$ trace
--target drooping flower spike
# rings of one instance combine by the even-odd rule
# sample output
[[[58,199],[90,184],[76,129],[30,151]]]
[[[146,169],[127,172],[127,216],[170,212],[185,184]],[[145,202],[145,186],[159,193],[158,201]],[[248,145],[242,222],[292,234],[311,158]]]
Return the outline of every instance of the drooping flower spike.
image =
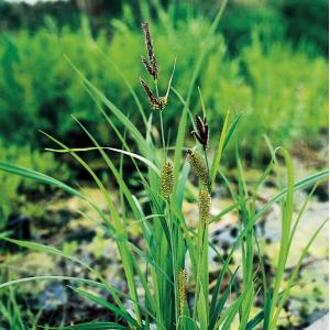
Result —
[[[196,121],[196,130],[192,131],[191,133],[196,139],[203,147],[205,149],[207,149],[209,141],[209,131],[208,124],[206,118],[203,118],[199,116],[196,116],[195,123]]]
[[[146,94],[148,98],[149,102],[153,108],[158,110],[162,110],[166,107],[167,103],[167,97],[161,97],[157,98],[152,91],[146,82],[141,78],[140,79],[141,85],[142,85]]]

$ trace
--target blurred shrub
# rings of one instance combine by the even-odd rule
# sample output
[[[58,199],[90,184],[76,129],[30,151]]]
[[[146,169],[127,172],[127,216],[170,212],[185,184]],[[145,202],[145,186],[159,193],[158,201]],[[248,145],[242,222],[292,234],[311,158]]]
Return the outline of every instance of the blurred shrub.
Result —
[[[115,143],[111,138],[111,132],[98,114],[95,103],[87,94],[76,75],[61,55],[62,50],[81,71],[119,107],[139,124],[138,112],[125,83],[113,66],[114,62],[139,95],[143,95],[137,78],[144,73],[139,57],[145,52],[141,32],[130,28],[122,20],[113,22],[114,31],[111,43],[104,32],[100,33],[94,42],[91,38],[87,27],[78,33],[65,29],[60,32],[58,38],[43,29],[32,35],[25,31],[0,36],[0,93],[1,133],[8,141],[20,143],[27,140],[37,146],[41,141],[35,130],[41,128],[61,136],[62,140],[74,146],[91,144],[85,141],[82,134],[69,118],[70,113],[76,114],[105,143]],[[217,35],[210,43],[212,50],[206,60],[198,82],[207,103],[212,128],[219,129],[225,111],[229,108],[244,113],[241,131],[244,132],[245,150],[257,157],[262,157],[263,134],[267,133],[274,143],[289,143],[295,139],[304,139],[311,143],[317,142],[320,130],[327,126],[327,61],[318,57],[312,59],[302,52],[295,52],[288,45],[278,42],[265,42],[263,31],[254,34],[251,45],[245,46],[237,57],[230,59],[223,36]],[[204,44],[205,36],[210,25],[209,21],[199,16],[194,19],[178,20],[174,26],[162,23],[152,25],[156,50],[161,66],[160,89],[164,91],[172,68],[174,57],[178,57],[174,85],[185,96],[194,65]],[[172,93],[166,119],[171,121],[182,110],[182,106]],[[193,112],[199,111],[200,107],[196,88],[191,104]],[[151,111],[143,100],[147,114]]]
[[[33,210],[39,214],[41,210],[32,207],[28,205],[33,203],[34,198],[42,193],[44,194],[46,187],[39,184],[35,181],[21,178],[22,177],[6,173],[7,172],[0,171],[0,201],[0,230],[4,227],[10,214],[19,214],[23,207],[25,216],[30,216],[35,215],[25,211],[27,210]],[[16,165],[33,169],[42,173],[63,179],[68,179],[68,172],[66,166],[55,161],[53,153],[41,153],[37,151],[32,151],[30,147],[9,146],[0,142],[0,161],[9,162]],[[52,189],[48,187],[47,189]]]
[[[255,158],[262,151],[258,150],[261,135],[267,133],[274,145],[283,144],[290,146],[291,141],[302,141],[312,146],[320,143],[320,129],[326,129],[328,124],[328,80],[327,76],[328,66],[326,60],[321,57],[312,60],[304,53],[294,51],[289,47],[279,43],[273,44],[264,50],[256,34],[251,46],[246,47],[242,53],[242,64],[245,71],[246,81],[252,89],[252,95],[251,106],[248,112],[248,120],[244,122],[244,133],[249,137],[246,141],[247,146],[252,144]]]
[[[58,39],[44,29],[32,35],[24,31],[14,34],[1,36],[0,63],[0,88],[1,92],[0,107],[2,118],[0,125],[1,133],[9,140],[20,143],[28,139],[37,146],[41,135],[36,132],[38,128],[50,131],[60,135],[64,140],[71,141],[70,137],[79,134],[76,127],[72,125],[69,115],[73,113],[107,138],[106,130],[93,101],[84,90],[78,77],[64,59],[61,54],[61,49],[77,67],[116,104],[126,112],[136,115],[136,109],[125,83],[112,66],[114,62],[128,81],[143,96],[137,77],[143,73],[140,56],[144,53],[144,42],[140,31],[130,31],[125,24],[116,23],[116,31],[110,44],[104,33],[100,33],[95,42],[82,32],[76,33],[64,29]],[[162,76],[160,83],[161,89],[165,90],[175,57],[177,55],[178,61],[176,76],[176,86],[184,92],[190,75],[190,70],[185,69],[193,65],[202,45],[205,34],[209,26],[206,21],[192,21],[188,24],[180,24],[175,32],[170,34],[160,26],[154,26],[153,31],[157,36],[156,45]],[[218,44],[216,49],[224,49],[224,42],[220,36],[213,42]],[[176,112],[174,107],[172,114]]]
[[[208,63],[204,81],[212,81],[212,85],[204,82],[203,89],[205,96],[214,112],[222,114],[225,109],[231,108],[243,113],[243,118],[240,127],[240,144],[247,153],[252,152],[254,160],[259,160],[263,157],[265,144],[262,137],[266,133],[274,145],[284,144],[289,147],[293,141],[302,141],[314,146],[320,142],[320,129],[326,129],[328,124],[328,100],[327,61],[321,57],[312,60],[305,54],[301,52],[295,52],[288,46],[282,43],[275,43],[265,48],[260,41],[258,33],[253,33],[252,44],[243,48],[240,57],[231,63],[231,71],[227,65],[226,73],[222,73],[223,64],[220,58],[216,53],[211,56]],[[228,72],[232,72],[229,79]]]

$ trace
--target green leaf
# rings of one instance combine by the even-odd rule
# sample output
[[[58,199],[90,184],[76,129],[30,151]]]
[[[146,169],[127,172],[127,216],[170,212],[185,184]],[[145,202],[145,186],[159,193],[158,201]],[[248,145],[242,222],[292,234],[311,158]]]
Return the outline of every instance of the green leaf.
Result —
[[[314,184],[319,181],[323,180],[329,176],[329,170],[323,170],[318,172],[304,178],[298,181],[294,185],[294,189],[295,191],[299,190],[304,189]],[[285,188],[282,190],[268,201],[268,202],[261,207],[255,216],[255,221],[259,219],[262,215],[270,209],[274,203],[278,202],[286,196],[287,192],[287,188]],[[237,208],[239,204],[234,203],[213,217],[209,222],[214,222],[219,220],[227,213]]]
[[[176,139],[175,149],[174,156],[174,178],[175,186],[174,191],[176,191],[177,187],[179,174],[180,170],[180,164],[182,160],[182,148],[183,148],[186,129],[187,123],[187,112],[188,110],[186,106],[184,106],[182,114],[180,120],[178,131]]]
[[[223,151],[229,123],[230,112],[228,111],[226,115],[222,129],[220,135],[217,149],[211,168],[211,179],[210,177],[211,187],[214,184],[217,173],[218,173],[219,167],[221,160]]]
[[[144,156],[152,155],[154,153],[150,149],[144,138],[140,132],[132,122],[117,106],[108,99],[106,97],[102,92],[89,81],[83,74],[70,60],[66,55],[65,58],[77,74],[78,74],[82,81],[84,86],[93,98],[95,101],[100,100],[114,115],[124,126],[137,143],[138,146],[141,152]]]
[[[261,311],[252,319],[247,323],[246,330],[252,330],[263,320],[264,316],[264,312],[263,310]]]
[[[62,182],[54,178],[34,170],[3,162],[0,162],[0,170],[29,179],[37,181],[43,184],[54,186],[59,188],[85,201],[103,218],[103,214],[97,205],[90,200],[83,194],[77,190]]]
[[[76,263],[93,272],[95,271],[87,264],[75,257],[69,255],[59,250],[54,247],[34,242],[19,240],[4,237],[0,237],[0,239],[4,240],[19,246],[35,251],[41,252],[52,255],[65,258]]]
[[[138,324],[130,315],[126,310],[121,309],[118,307],[112,304],[102,297],[99,296],[84,289],[80,288],[72,288],[73,290],[83,297],[112,311],[114,314],[123,318],[132,326],[137,326]]]
[[[67,326],[59,328],[61,330],[109,330],[122,329],[124,330],[128,328],[124,326],[113,322],[88,322],[86,323],[80,323],[75,325]],[[50,328],[53,329],[55,328]]]
[[[216,294],[213,295],[212,300],[214,302],[211,307],[210,312],[210,318],[209,329],[212,330],[214,329],[214,326],[221,313],[230,294],[232,286],[237,274],[238,268],[237,268],[231,277],[230,281],[225,290],[218,301],[216,301],[218,295],[220,291],[220,287],[222,283],[222,281],[224,277],[224,272],[222,271],[217,280],[216,286],[214,290]],[[229,263],[228,261],[227,268]]]
[[[222,325],[221,329],[224,330],[230,329],[230,327],[235,316],[238,312],[246,295],[246,290],[245,293],[241,294],[236,301],[225,310],[219,319],[216,324],[215,329],[218,329],[223,322],[224,322],[223,327]]]
[[[26,178],[41,182],[41,183],[50,185],[55,186],[73,195],[83,199],[86,199],[86,197],[80,193],[80,192],[64,183],[54,178],[33,170],[11,164],[10,163],[0,162],[0,170],[20,176]]]
[[[98,146],[100,147],[94,147],[74,148],[56,149],[50,148],[46,148],[47,152],[48,151],[59,153],[81,152],[85,152],[99,150],[106,150],[115,152],[119,153],[123,155],[126,155],[141,161],[156,173],[159,175],[159,169],[151,161],[144,157],[135,153],[127,151],[120,149],[109,147],[104,147]]]
[[[323,170],[306,177],[301,180],[300,180],[294,184],[294,191],[304,189],[312,185],[317,182],[322,180],[328,177],[329,175],[329,170]],[[263,205],[256,215],[256,218],[259,218],[272,207],[273,204],[283,199],[286,195],[289,189],[285,188],[282,190],[268,201],[265,205]]]
[[[223,150],[225,150],[226,147],[230,141],[237,128],[239,122],[241,118],[241,115],[238,115],[235,119],[231,124],[227,132],[224,142],[223,146]]]
[[[105,289],[107,289],[105,285],[99,282],[92,280],[76,277],[65,276],[59,275],[41,275],[37,276],[34,276],[22,278],[17,279],[5,282],[0,284],[0,289],[2,289],[15,285],[23,283],[36,281],[47,280],[66,280],[73,281],[81,283],[99,287]]]
[[[283,291],[281,294],[277,308],[271,324],[271,329],[275,329],[278,317],[280,312],[282,308],[289,296],[291,288],[295,281],[297,277],[302,264],[303,260],[307,254],[310,247],[313,243],[325,225],[328,221],[328,219],[326,219],[316,230],[307,244],[304,248],[299,259],[297,264],[294,269],[292,274],[289,278],[287,286]]]
[[[270,310],[270,317],[272,320],[275,309],[278,302],[279,296],[280,285],[284,275],[286,262],[287,260],[289,250],[290,238],[291,227],[293,212],[294,183],[294,173],[292,160],[287,150],[285,149],[281,149],[284,157],[287,169],[287,189],[286,200],[282,210],[281,233],[280,249],[277,264],[275,276],[273,293],[272,298]]]

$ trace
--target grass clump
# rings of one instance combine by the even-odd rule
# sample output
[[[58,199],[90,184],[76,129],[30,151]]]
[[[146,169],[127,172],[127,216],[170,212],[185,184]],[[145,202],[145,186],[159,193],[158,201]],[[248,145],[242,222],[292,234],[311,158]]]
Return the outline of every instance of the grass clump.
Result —
[[[238,150],[235,155],[239,175],[237,193],[221,171],[221,163],[233,137],[239,120],[227,113],[222,127],[217,129],[219,138],[215,146],[209,142],[209,114],[203,105],[203,114],[194,122],[191,115],[192,94],[203,67],[202,63],[213,47],[205,47],[198,57],[192,71],[186,96],[182,96],[172,85],[174,69],[157,72],[155,63],[163,63],[156,56],[158,48],[152,44],[150,30],[143,24],[148,59],[142,59],[149,79],[144,80],[143,88],[151,104],[148,109],[140,108],[143,131],[136,126],[127,115],[66,58],[79,78],[82,85],[94,101],[98,110],[122,145],[122,149],[101,146],[99,142],[79,119],[74,118],[92,145],[82,148],[70,147],[44,132],[59,147],[50,151],[70,154],[89,174],[104,196],[108,210],[103,210],[85,194],[58,180],[41,173],[6,163],[0,163],[0,169],[59,187],[85,201],[95,212],[95,224],[100,226],[116,244],[120,256],[123,275],[126,285],[126,291],[120,290],[100,272],[82,260],[51,246],[13,239],[7,234],[1,238],[25,248],[40,251],[61,257],[78,264],[89,272],[92,278],[57,276],[39,276],[8,281],[0,284],[0,290],[25,281],[54,279],[70,281],[73,291],[82,297],[107,309],[112,317],[110,321],[95,320],[91,322],[72,325],[60,325],[61,329],[226,329],[238,323],[238,329],[252,329],[262,324],[265,329],[275,329],[280,311],[289,294],[292,285],[281,287],[287,257],[296,227],[292,225],[294,191],[313,184],[327,176],[327,170],[317,173],[298,182],[294,181],[292,162],[287,151],[280,148],[272,151],[272,161],[252,191],[247,188],[243,168]],[[278,260],[278,269],[273,283],[269,286],[263,281],[261,287],[257,280],[253,266],[254,255],[258,252],[262,261],[262,251],[257,249],[254,226],[265,212],[276,202],[281,203],[282,209],[281,218],[281,245]],[[209,284],[209,249],[218,250],[209,240],[208,233],[209,226],[230,211],[234,211],[239,219],[240,227],[238,238],[221,265],[215,286],[211,289]],[[275,168],[281,154],[287,167],[287,187],[272,198],[259,210],[256,206],[258,189],[271,169]],[[118,207],[102,180],[83,158],[83,154],[92,150],[98,151],[116,182],[121,199]],[[115,165],[110,154],[115,152],[129,158],[135,168],[144,198],[138,198],[131,190],[128,183],[124,180],[122,168]],[[233,204],[215,216],[210,213],[211,199],[214,187],[221,175],[232,194]],[[162,119],[170,109],[175,94],[183,103],[174,138],[176,144],[171,148],[165,143],[169,130]],[[198,205],[199,215],[196,228],[189,227],[183,208],[184,199],[188,191]],[[189,163],[184,155],[185,134],[189,127],[193,130],[197,143],[188,153]],[[206,33],[206,46],[213,38],[223,12],[223,5]],[[127,229],[132,217],[137,224],[143,245],[132,240]],[[236,248],[241,248],[242,264],[236,269],[230,268],[230,261]],[[253,303],[261,290],[264,297],[263,304],[258,314],[252,312]],[[168,101],[164,107],[153,106],[159,101],[161,86],[167,86],[166,97]],[[293,284],[302,263],[298,263],[288,283]],[[319,227],[300,258],[305,256],[309,247],[322,227]],[[189,170],[194,171],[199,180],[189,181]],[[98,292],[101,287],[112,299],[106,299]],[[129,89],[137,105],[141,104],[133,89]],[[166,84],[159,82],[167,72]],[[134,143],[134,147],[126,138],[126,134]],[[213,130],[210,126],[211,142]],[[126,302],[132,307],[127,310]],[[125,126],[125,133],[119,128]]]

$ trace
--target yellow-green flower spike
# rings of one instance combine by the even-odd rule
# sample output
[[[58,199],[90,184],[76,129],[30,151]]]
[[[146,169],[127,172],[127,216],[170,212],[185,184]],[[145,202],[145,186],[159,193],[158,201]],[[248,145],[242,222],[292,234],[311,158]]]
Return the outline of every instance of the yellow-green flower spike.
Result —
[[[172,193],[174,185],[174,177],[173,166],[170,162],[166,162],[164,166],[163,167],[161,174],[161,194],[164,198],[168,199]]]
[[[200,189],[199,194],[199,221],[200,221],[205,225],[207,225],[209,221],[210,212],[210,208],[211,200],[209,192],[207,187],[203,185]]]
[[[201,155],[195,151],[191,150],[188,151],[188,156],[187,158],[190,165],[193,173],[200,179],[203,184],[207,185],[208,183],[208,171],[207,166],[205,161]]]
[[[186,286],[187,274],[185,270],[186,269],[183,269],[179,271],[178,276],[178,280],[179,298],[179,308],[180,316],[182,316],[184,312],[184,309],[186,301]]]

